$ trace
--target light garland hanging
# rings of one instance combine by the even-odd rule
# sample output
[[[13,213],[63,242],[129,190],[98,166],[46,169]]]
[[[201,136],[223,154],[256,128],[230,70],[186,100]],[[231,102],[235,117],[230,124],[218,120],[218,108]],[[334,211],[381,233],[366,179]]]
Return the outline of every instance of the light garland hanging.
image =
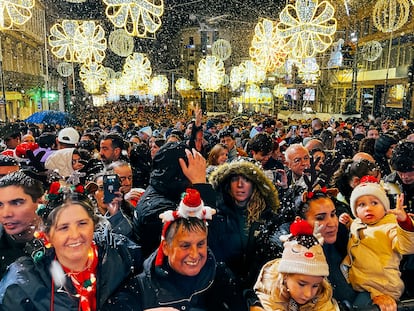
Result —
[[[215,92],[220,88],[223,77],[225,73],[224,64],[221,60],[214,56],[208,56],[204,59],[200,60],[197,70],[197,78],[200,88],[208,92]]]
[[[383,50],[381,44],[377,41],[370,41],[363,46],[361,50],[362,58],[365,60],[373,62],[379,58]]]
[[[75,54],[74,41],[75,34],[76,30],[79,26],[79,22],[75,20],[63,20],[62,23],[57,23],[52,26],[50,30],[50,35],[48,38],[49,45],[51,46],[51,51],[58,59],[62,59],[66,62],[76,62],[78,61]]]
[[[130,35],[143,38],[146,37],[148,33],[153,34],[159,29],[162,23],[161,20],[164,10],[164,5],[163,0],[102,0],[107,6],[105,13],[108,19],[118,28],[123,28]]]
[[[251,43],[251,47],[249,49],[249,53],[252,60],[256,65],[260,67],[264,67],[268,72],[282,66],[287,55],[287,54],[284,50],[284,40],[277,35],[276,28],[273,21],[266,19],[264,19],[255,26],[255,33]]]
[[[57,67],[57,72],[61,75],[59,76],[66,77],[71,76],[73,73],[73,68],[72,64],[65,62],[60,62]]]
[[[277,31],[278,35],[286,40],[286,45],[289,50],[291,55],[295,58],[302,58],[311,57],[318,53],[324,52],[332,43],[337,27],[337,22],[334,17],[335,11],[334,7],[327,1],[318,2],[318,0],[296,0],[295,6],[289,4],[284,8],[280,14],[280,21],[277,25]]]
[[[89,63],[94,62],[101,63],[105,57],[105,51],[107,47],[107,42],[105,36],[105,32],[102,26],[98,25],[93,21],[85,21],[75,30],[74,45],[76,56],[79,62],[84,63]]]
[[[81,80],[84,84],[86,90],[90,93],[97,93],[101,87],[106,83],[107,78],[107,74],[104,66],[98,63],[92,62],[93,63],[83,64],[80,69],[79,76]]]
[[[180,78],[176,81],[175,86],[175,88],[180,92],[184,91],[188,91],[194,88],[192,86],[190,81],[184,78]]]
[[[128,34],[125,30],[121,29],[118,29],[110,33],[109,38],[109,46],[112,51],[116,54],[123,57],[126,57],[133,53],[134,47],[134,38],[129,35]]]
[[[375,5],[373,11],[373,22],[375,27],[382,32],[386,33],[390,33],[397,30],[403,26],[407,21],[409,16],[410,10],[410,5],[408,0],[378,0]]]
[[[220,40],[215,41],[212,46],[212,55],[215,56],[223,61],[227,60],[230,56],[232,52],[231,45],[228,41],[223,39],[218,39]]]
[[[150,82],[149,89],[150,94],[157,96],[166,94],[168,92],[169,84],[168,78],[164,75],[157,75],[152,78]]]
[[[129,56],[128,56],[123,67],[123,76],[127,77],[131,82],[131,86],[135,89],[149,84],[152,71],[151,64],[149,60],[145,54],[141,53],[136,53],[136,52]]]
[[[23,25],[32,17],[32,13],[31,9],[33,8],[35,3],[34,0],[0,0],[0,29],[9,29],[13,27],[13,25]]]

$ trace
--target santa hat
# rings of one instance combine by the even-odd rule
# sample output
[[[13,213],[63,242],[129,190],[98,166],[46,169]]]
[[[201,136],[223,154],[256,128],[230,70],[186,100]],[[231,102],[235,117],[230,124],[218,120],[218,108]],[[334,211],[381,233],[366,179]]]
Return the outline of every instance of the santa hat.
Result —
[[[194,217],[203,220],[212,219],[212,215],[214,215],[216,210],[204,205],[203,201],[201,200],[200,193],[195,189],[188,188],[184,194],[183,192],[182,198],[176,211],[165,211],[159,216],[162,220],[164,224],[161,235],[161,241],[165,240],[167,230],[174,221],[180,218],[185,218]],[[156,258],[155,262],[155,266],[162,266],[164,255],[162,248],[162,244],[161,243],[158,249]]]
[[[385,211],[389,211],[390,207],[390,202],[384,189],[378,182],[376,178],[372,176],[365,176],[361,178],[359,185],[355,187],[351,194],[350,199],[350,206],[353,214],[356,218],[357,216],[355,203],[361,196],[370,195],[374,196],[380,200],[385,209]]]
[[[284,244],[284,250],[281,258],[279,262],[278,270],[280,273],[299,274],[315,276],[329,276],[329,268],[322,248],[323,238],[315,236],[313,232],[314,230],[309,223],[304,220],[297,218],[295,221],[290,227],[291,234]]]

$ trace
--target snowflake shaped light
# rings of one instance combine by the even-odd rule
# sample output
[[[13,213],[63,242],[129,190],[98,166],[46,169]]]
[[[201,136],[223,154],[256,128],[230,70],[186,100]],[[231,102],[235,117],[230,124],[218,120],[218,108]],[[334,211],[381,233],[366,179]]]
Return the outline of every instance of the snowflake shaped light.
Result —
[[[76,30],[79,26],[79,22],[75,20],[63,20],[62,23],[57,23],[52,26],[50,30],[50,35],[48,38],[49,45],[51,46],[51,51],[57,58],[62,59],[66,62],[78,62],[75,54],[74,39]]]
[[[273,71],[277,68],[282,66],[287,55],[287,54],[284,50],[284,40],[277,35],[276,28],[273,21],[266,19],[264,19],[255,26],[255,33],[251,43],[251,47],[249,49],[249,53],[251,58],[254,63],[260,67],[264,67],[268,71]]]
[[[242,80],[242,76],[240,68],[237,66],[236,66],[232,68],[230,72],[230,84],[231,88],[233,91],[239,88],[241,84]]]
[[[280,21],[277,25],[277,31],[278,35],[285,39],[287,48],[290,50],[290,54],[295,58],[302,58],[311,57],[318,53],[324,52],[332,43],[337,26],[337,22],[334,17],[335,11],[334,7],[327,1],[318,2],[318,0],[296,0],[295,6],[289,4],[284,8],[280,14]]]
[[[79,75],[81,80],[84,84],[86,90],[90,93],[97,93],[101,87],[106,83],[107,75],[105,68],[102,64],[97,63],[93,62],[88,64],[83,64],[80,69]]]
[[[407,21],[409,16],[410,10],[410,5],[408,0],[378,0],[374,7],[373,12],[373,22],[375,27],[382,32],[389,33],[397,30],[403,26]]]
[[[208,92],[215,92],[220,88],[223,77],[225,73],[224,64],[221,60],[214,56],[208,56],[200,61],[197,70],[197,77],[200,88]]]
[[[149,84],[152,71],[151,64],[149,60],[145,54],[141,53],[133,53],[132,55],[128,56],[123,67],[123,75],[129,79],[133,88],[138,88]]]
[[[159,29],[162,23],[160,18],[163,14],[164,8],[163,0],[102,0],[107,6],[105,13],[109,20],[118,28],[124,28],[129,35],[135,36],[143,38],[148,36],[147,33],[154,34]]]
[[[13,25],[22,25],[26,23],[32,16],[32,12],[31,10],[34,6],[34,0],[0,0],[0,29],[9,29],[13,27]]]
[[[184,91],[188,91],[192,89],[193,87],[190,82],[190,81],[184,78],[180,78],[176,81],[175,86],[175,88],[180,92]]]
[[[156,76],[155,76],[151,79],[149,87],[150,94],[154,95],[155,96],[167,94],[169,86],[168,78],[164,75],[158,75]]]
[[[241,76],[242,77],[241,81],[247,84],[257,83],[261,83],[265,80],[266,76],[266,70],[262,67],[260,67],[253,63],[253,62],[249,60],[243,62],[239,65]]]
[[[371,62],[377,60],[381,54],[382,52],[382,48],[381,43],[380,43],[377,41],[370,41],[363,46],[361,50],[362,57],[364,60],[371,61]]]
[[[89,63],[94,62],[101,63],[105,57],[105,51],[107,47],[107,42],[105,36],[105,32],[102,26],[98,25],[93,21],[85,21],[75,30],[74,45],[76,56],[79,62],[84,63]]]
[[[223,61],[227,60],[230,56],[232,51],[231,46],[231,45],[228,41],[223,39],[218,39],[220,40],[215,41],[212,46],[212,55],[215,56]]]

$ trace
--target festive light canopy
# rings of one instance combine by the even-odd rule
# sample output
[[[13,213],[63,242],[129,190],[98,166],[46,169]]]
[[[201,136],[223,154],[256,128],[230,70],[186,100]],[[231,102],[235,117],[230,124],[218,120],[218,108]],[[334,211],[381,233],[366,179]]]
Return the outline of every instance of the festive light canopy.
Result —
[[[63,77],[67,77],[73,74],[73,68],[72,64],[66,62],[62,62],[58,64],[57,69],[58,73]]]
[[[184,91],[188,91],[192,89],[193,87],[190,82],[190,81],[184,78],[180,78],[176,81],[175,86],[175,87],[179,92]]]
[[[277,25],[277,32],[279,36],[286,40],[286,46],[291,51],[291,55],[295,58],[302,58],[311,57],[318,53],[324,52],[332,43],[337,26],[337,22],[334,17],[335,11],[334,7],[327,1],[318,2],[318,0],[296,0],[295,6],[289,4],[284,8],[280,14],[280,21]]]
[[[62,59],[66,62],[76,62],[77,60],[75,53],[74,42],[75,32],[79,25],[79,22],[75,20],[63,20],[62,23],[57,23],[52,26],[50,30],[50,35],[48,38],[49,45],[51,46],[51,51],[58,59]]]
[[[361,51],[362,57],[364,60],[371,61],[371,62],[377,60],[381,54],[382,52],[382,48],[381,44],[377,41],[370,41],[363,46]]]
[[[224,64],[221,60],[214,56],[208,56],[200,61],[197,70],[197,77],[200,88],[204,90],[209,92],[213,92],[217,91],[220,87],[225,73]]]
[[[123,67],[123,76],[127,77],[131,82],[131,86],[134,88],[138,88],[149,84],[152,71],[151,64],[149,60],[145,54],[141,53],[133,53],[132,55],[128,56]]]
[[[389,33],[397,30],[403,26],[407,21],[409,16],[410,10],[410,5],[408,0],[378,0],[375,5],[373,11],[373,22],[375,27],[382,32]]]
[[[121,29],[118,29],[110,33],[109,40],[109,46],[112,51],[116,54],[123,57],[127,57],[129,55],[133,53],[134,47],[134,38],[129,35],[128,34],[125,30]]]
[[[260,67],[264,67],[268,71],[273,71],[277,68],[282,66],[287,55],[287,54],[284,50],[284,43],[283,39],[278,36],[276,32],[276,28],[273,21],[266,19],[264,19],[255,26],[255,33],[249,51],[250,56],[253,62]]]
[[[106,15],[116,28],[123,28],[130,35],[140,37],[147,37],[147,33],[154,34],[159,29],[162,23],[160,18],[163,14],[164,10],[164,5],[163,0],[102,0],[107,6],[106,11]]]
[[[104,66],[98,63],[92,62],[93,63],[84,64],[81,66],[79,74],[80,78],[84,85],[86,90],[90,93],[97,93],[101,86],[105,84],[107,78],[107,74]]]
[[[157,75],[152,78],[150,82],[149,89],[150,94],[157,96],[166,94],[168,91],[169,83],[167,77],[164,75]]]
[[[32,12],[31,10],[34,6],[34,0],[0,0],[0,29],[9,29],[13,27],[13,25],[22,25],[26,23],[32,16]]]
[[[230,56],[232,51],[231,46],[231,45],[228,41],[223,39],[218,39],[220,40],[215,41],[212,46],[212,55],[215,56],[223,61],[227,60]]]
[[[102,26],[98,25],[93,21],[85,21],[75,30],[74,45],[76,56],[79,62],[85,63],[89,63],[94,62],[101,63],[105,57],[105,51],[107,47],[107,42],[105,36],[105,32]]]

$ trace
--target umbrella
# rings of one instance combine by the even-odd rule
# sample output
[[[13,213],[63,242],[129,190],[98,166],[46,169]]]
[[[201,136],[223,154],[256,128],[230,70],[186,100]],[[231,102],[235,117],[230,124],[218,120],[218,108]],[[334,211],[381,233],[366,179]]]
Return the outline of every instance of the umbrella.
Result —
[[[64,126],[73,124],[77,122],[77,119],[71,114],[66,112],[50,110],[46,110],[44,111],[40,111],[35,113],[28,117],[28,118],[24,120],[29,123],[35,123],[54,124],[54,125],[58,124]]]

